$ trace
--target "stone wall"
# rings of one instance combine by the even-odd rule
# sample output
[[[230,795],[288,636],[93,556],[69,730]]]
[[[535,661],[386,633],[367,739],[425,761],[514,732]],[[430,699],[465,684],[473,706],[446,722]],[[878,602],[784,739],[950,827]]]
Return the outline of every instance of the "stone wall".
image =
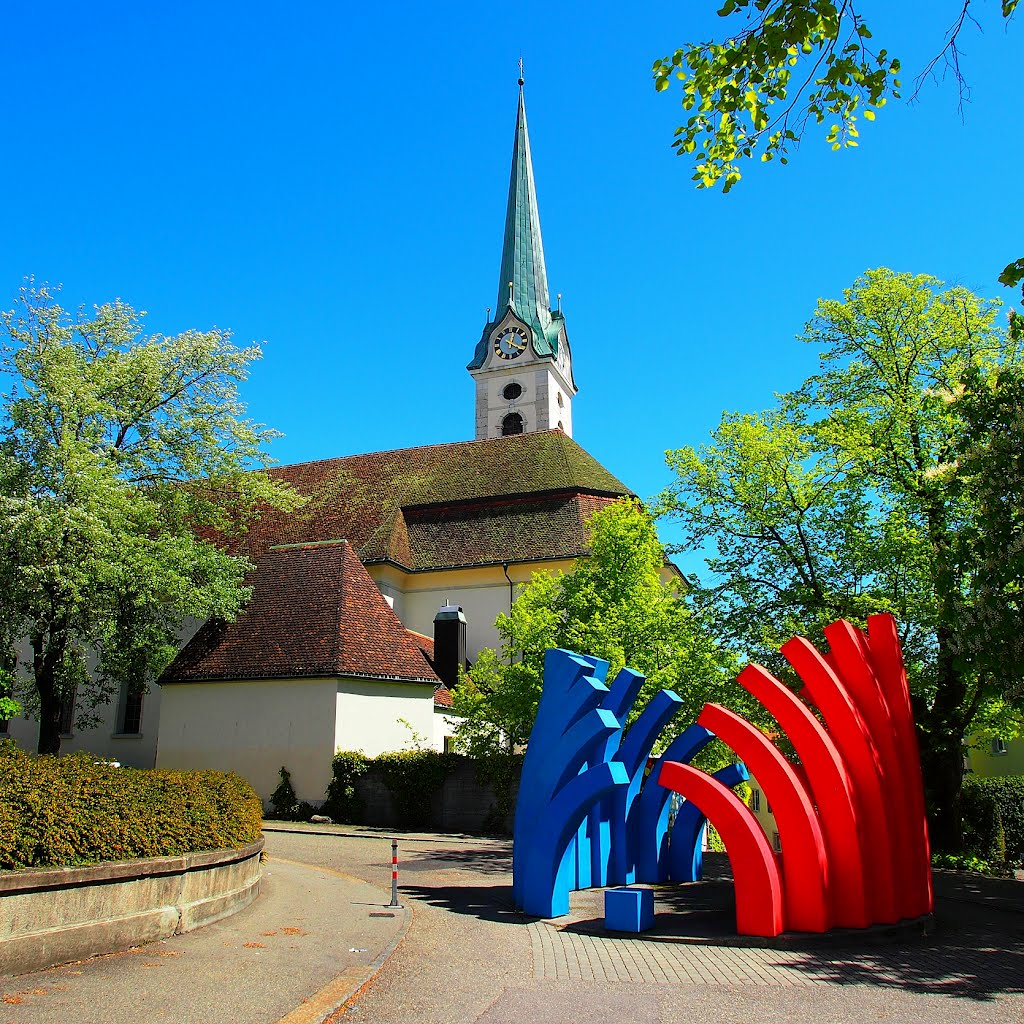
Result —
[[[394,798],[383,780],[383,773],[372,767],[356,782],[356,791],[365,809],[360,823],[387,828],[416,828],[429,831],[476,833],[512,833],[517,782],[506,799],[507,813],[501,818],[498,798],[491,784],[480,781],[476,763],[468,757],[458,757],[454,768],[416,821],[403,820],[396,807]]]

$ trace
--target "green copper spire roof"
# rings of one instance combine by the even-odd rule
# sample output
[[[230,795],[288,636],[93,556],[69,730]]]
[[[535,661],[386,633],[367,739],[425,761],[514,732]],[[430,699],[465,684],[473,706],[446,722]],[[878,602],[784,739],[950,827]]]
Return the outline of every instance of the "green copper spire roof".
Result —
[[[520,79],[519,96],[498,291],[494,319],[485,328],[468,369],[481,367],[487,355],[487,336],[491,327],[502,320],[509,309],[532,329],[534,350],[540,356],[557,356],[562,315],[551,310],[522,84]]]
[[[529,323],[538,320],[543,334],[551,320],[547,279],[522,85],[520,85],[517,116],[496,310],[503,310],[510,304],[509,285],[511,281],[511,303],[515,312]]]

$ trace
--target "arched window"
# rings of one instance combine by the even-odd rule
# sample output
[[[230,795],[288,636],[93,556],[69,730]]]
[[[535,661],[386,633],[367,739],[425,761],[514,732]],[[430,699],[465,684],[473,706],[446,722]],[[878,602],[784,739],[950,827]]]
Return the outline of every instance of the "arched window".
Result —
[[[509,413],[502,421],[501,432],[502,436],[516,435],[523,433],[524,427],[523,419],[521,415],[517,413]]]
[[[562,422],[563,421],[558,421],[557,426],[558,429],[563,431],[564,433],[564,426]]]
[[[557,394],[557,403],[559,407],[563,407],[564,403],[562,394],[559,391]]]
[[[504,398],[508,400],[514,400],[520,397],[523,390],[520,384],[514,382],[505,386],[502,393]]]

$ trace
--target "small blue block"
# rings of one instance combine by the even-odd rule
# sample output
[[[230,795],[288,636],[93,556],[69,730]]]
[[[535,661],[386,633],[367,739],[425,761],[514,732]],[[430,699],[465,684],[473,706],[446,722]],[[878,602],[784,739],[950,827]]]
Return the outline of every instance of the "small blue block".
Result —
[[[609,930],[638,933],[651,928],[654,924],[654,909],[653,890],[649,888],[633,887],[619,887],[605,890],[605,928]]]

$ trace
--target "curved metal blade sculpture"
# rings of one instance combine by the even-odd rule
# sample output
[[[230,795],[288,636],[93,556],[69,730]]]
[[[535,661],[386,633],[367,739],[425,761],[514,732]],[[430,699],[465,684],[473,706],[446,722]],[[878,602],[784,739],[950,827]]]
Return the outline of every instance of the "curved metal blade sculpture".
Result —
[[[794,637],[781,651],[805,685],[799,696],[759,665],[748,665],[737,682],[766,708],[797,752],[799,765],[785,758],[766,735],[721,705],[706,704],[697,721],[675,738],[645,776],[655,742],[681,706],[678,696],[664,689],[649,702],[624,737],[625,722],[644,682],[643,677],[626,668],[606,687],[607,662],[561,650],[547,651],[542,698],[524,762],[515,817],[513,893],[517,905],[532,916],[553,917],[568,913],[570,890],[598,886],[697,880],[700,876],[702,836],[709,819],[726,844],[734,876],[739,934],[773,936],[785,930],[823,932],[835,927],[859,928],[924,915],[933,907],[929,850],[919,756],[905,671],[895,621],[889,614],[869,617],[866,633],[841,620],[824,629],[831,651],[823,656],[806,640]],[[755,816],[731,788],[754,775],[774,811],[784,855],[774,852]],[[741,761],[709,776],[688,763],[715,736],[731,747]],[[672,790],[686,799],[669,831]]]

